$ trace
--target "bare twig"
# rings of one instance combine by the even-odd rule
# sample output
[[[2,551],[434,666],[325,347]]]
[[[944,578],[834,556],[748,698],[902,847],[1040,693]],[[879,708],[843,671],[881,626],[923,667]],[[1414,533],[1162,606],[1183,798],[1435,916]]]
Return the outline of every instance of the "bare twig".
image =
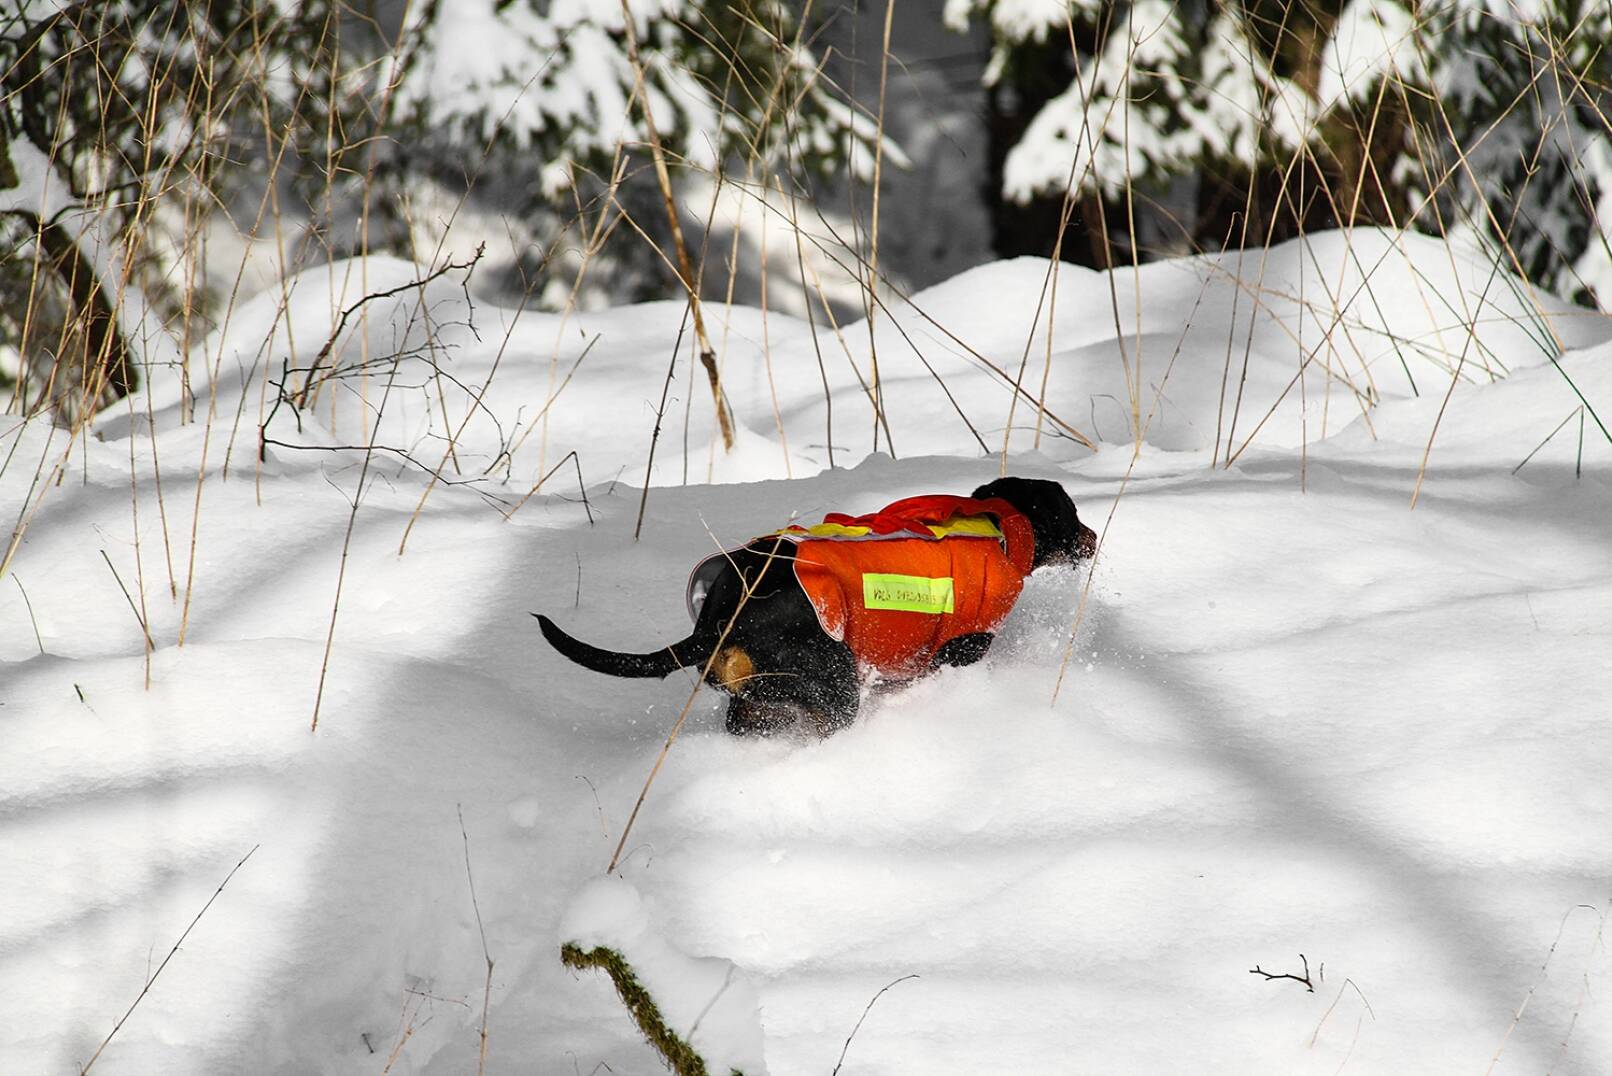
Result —
[[[1318,1023],[1309,1042],[1309,1047],[1314,1047],[1318,1040],[1321,1029],[1342,998],[1345,991],[1351,988],[1356,992],[1369,1015],[1375,1021],[1375,1015],[1368,1000],[1358,986],[1352,979],[1346,978],[1337,995]]]
[[[136,605],[128,589],[117,572],[105,550],[99,551],[123,593],[141,629],[147,654],[153,649],[154,645],[145,619]]]
[[[655,778],[669,753],[683,726],[701,686],[707,678],[714,663],[721,653],[731,630],[777,555],[777,550],[786,539],[776,538],[773,547],[754,580],[746,580],[745,587],[732,615],[724,626],[689,695],[650,771],[629,816],[607,869],[607,873],[614,873],[619,865],[626,842]]]
[[[692,307],[685,309],[670,359],[661,398],[656,410],[656,418],[647,455],[643,485],[633,539],[638,540],[641,534],[651,480],[654,456],[662,426],[669,390],[675,371],[677,355],[682,345]]]
[[[830,1076],[838,1076],[850,1044],[874,1005],[885,992],[902,982],[920,977],[917,973],[913,973],[901,977],[885,985],[870,1000],[846,1040],[838,1060]]]
[[[1562,421],[1512,469],[1510,473],[1515,475],[1552,439],[1576,417],[1580,418],[1580,454],[1582,450],[1582,418],[1584,410],[1582,405],[1569,412]]]
[[[595,522],[591,509],[591,503],[588,498],[580,466],[579,456],[576,450],[572,450],[545,473],[525,496],[505,513],[505,519],[508,519],[533,496],[537,493],[548,479],[568,461],[574,463],[579,491],[591,527]]]
[[[455,805],[460,825],[465,855],[466,873],[486,967],[486,975],[479,1036],[478,1076],[484,1076],[488,1047],[488,1016],[490,1001],[490,989],[494,966],[487,944],[485,931],[476,894],[471,864],[469,841],[462,813],[462,805]]]
[[[874,165],[871,194],[870,250],[866,268],[866,319],[871,367],[871,388],[875,412],[873,428],[873,448],[877,450],[878,431],[883,420],[887,436],[887,449],[894,455],[893,446],[888,443],[888,426],[885,414],[882,382],[879,369],[875,319],[879,304],[877,293],[878,275],[879,223],[886,94],[891,35],[895,0],[887,0],[882,39],[879,94],[874,147]]]
[[[624,35],[635,80],[635,92],[638,100],[678,262],[677,269],[686,292],[702,363],[707,373],[725,449],[731,450],[734,443],[732,418],[725,401],[715,356],[704,324],[695,273],[683,235],[661,140],[655,124],[638,47],[634,18],[627,0],[622,0]]]
[[[378,432],[401,362],[400,357],[394,363],[376,412],[375,422],[355,488],[341,550],[337,579],[310,727],[311,732],[317,731],[323,696],[332,652],[341,596],[353,533],[366,482],[375,457],[374,433]]]
[[[12,577],[22,595],[30,620],[39,650],[42,655],[46,653],[33,608],[19,577],[13,572]]]
[[[97,1048],[91,1058],[80,1068],[80,1076],[85,1076],[97,1061],[106,1047],[132,1014],[134,1010],[154,985],[156,981],[188,936],[241,867],[247,862],[260,846],[254,845],[229,872],[197,914],[181,934],[157,968],[148,979],[138,995]]]
[[[1249,973],[1263,976],[1267,981],[1287,979],[1302,983],[1310,993],[1314,993],[1314,985],[1311,979],[1307,959],[1304,954],[1299,954],[1303,965],[1303,975],[1296,975],[1288,973],[1272,973],[1264,971],[1259,965],[1249,971]]]

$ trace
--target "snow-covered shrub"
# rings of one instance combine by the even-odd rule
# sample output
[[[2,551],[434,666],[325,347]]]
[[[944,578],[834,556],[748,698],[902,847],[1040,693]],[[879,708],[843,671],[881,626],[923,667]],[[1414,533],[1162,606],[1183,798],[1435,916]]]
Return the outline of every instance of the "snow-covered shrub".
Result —
[[[391,77],[396,79],[396,110],[408,134],[399,147],[408,168],[506,207],[550,250],[545,265],[563,265],[567,247],[586,247],[587,226],[576,222],[614,201],[657,241],[667,224],[647,153],[653,124],[676,182],[691,169],[763,187],[846,170],[863,177],[871,175],[876,124],[836,97],[803,39],[796,7],[774,0],[482,0],[429,0],[413,19]],[[628,228],[620,228],[621,243],[589,256],[610,267],[615,299],[665,290],[665,264]],[[629,9],[634,23],[629,36],[624,15]]]
[[[1448,0],[1423,7],[1414,34],[1417,58],[1425,65],[1432,99],[1419,116],[1423,143],[1431,151],[1425,167],[1408,147],[1393,164],[1409,191],[1422,200],[1420,222],[1431,225],[1428,199],[1438,201],[1445,223],[1475,233],[1487,246],[1509,248],[1497,256],[1562,294],[1612,309],[1612,37],[1612,6],[1597,0],[1548,0],[1519,4],[1471,0]]]
[[[1102,198],[1109,206],[1107,230],[1123,243],[1129,217],[1161,199],[1192,247],[1218,247],[1246,211],[1246,241],[1260,242],[1315,228],[1366,222],[1410,226],[1437,234],[1474,233],[1513,269],[1569,295],[1609,302],[1612,169],[1607,101],[1612,49],[1612,6],[1578,0],[1543,0],[1523,5],[1475,0],[1369,0],[1308,4],[1285,0],[1196,0],[1188,3],[1031,0],[948,0],[945,19],[960,31],[976,18],[988,20],[994,49],[984,79],[993,94],[1007,96],[1023,127],[1001,160],[1001,196],[1011,201]]]
[[[466,0],[449,4],[433,0],[423,6],[410,31],[417,46],[403,57],[397,90],[398,108],[428,131],[463,151],[491,150],[538,160],[541,195],[557,198],[574,184],[578,170],[606,176],[618,144],[643,144],[649,137],[635,90],[638,78],[628,48],[623,5],[619,0]],[[717,168],[729,153],[759,153],[774,169],[789,159],[824,168],[853,160],[847,139],[871,139],[872,123],[833,99],[816,76],[814,57],[798,42],[792,9],[774,0],[735,4],[719,0],[639,0],[631,6],[649,109],[670,156],[704,168]]]
[[[949,25],[963,31],[975,12],[990,17],[994,46],[985,77],[988,85],[1014,76],[1018,53],[1030,46],[1051,46],[1040,62],[1063,63],[1071,81],[1036,113],[1005,161],[1004,193],[1017,202],[1070,189],[1118,197],[1129,182],[1160,181],[1210,159],[1252,167],[1259,159],[1261,136],[1277,131],[1273,116],[1287,87],[1248,39],[1244,21],[1232,11],[1148,0],[1129,5],[1010,2],[1006,0],[950,0],[944,12]],[[1069,50],[1071,36],[1094,47]]]
[[[323,174],[336,174],[345,150],[364,146],[350,121],[355,101],[349,65],[337,45],[342,14],[331,0],[103,0],[73,3],[28,0],[0,16],[0,290],[0,344],[18,353],[21,391],[8,404],[23,410],[46,406],[63,420],[92,411],[135,385],[142,365],[172,359],[177,345],[207,331],[197,266],[199,234],[211,212],[246,180],[261,190],[283,163],[309,157],[324,161]],[[255,132],[256,152],[248,152],[244,136]],[[249,157],[268,167],[240,168]],[[318,132],[317,151],[307,133]]]

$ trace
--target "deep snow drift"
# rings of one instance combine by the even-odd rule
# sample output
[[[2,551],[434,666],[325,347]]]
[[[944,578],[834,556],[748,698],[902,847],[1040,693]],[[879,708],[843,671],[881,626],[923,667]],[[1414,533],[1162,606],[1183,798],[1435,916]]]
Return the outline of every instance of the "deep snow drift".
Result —
[[[1612,327],[1427,239],[1366,232],[1102,275],[1064,266],[1043,305],[1047,263],[1026,259],[980,268],[880,312],[873,331],[890,431],[874,448],[869,330],[711,309],[739,439],[731,454],[715,446],[712,397],[683,337],[652,469],[644,464],[683,310],[667,303],[564,318],[469,306],[451,274],[355,310],[328,352],[340,365],[299,408],[285,402],[352,303],[423,275],[397,262],[345,263],[252,298],[190,360],[190,401],[171,370],[76,443],[42,423],[4,427],[0,509],[22,532],[0,611],[0,1072],[77,1072],[241,858],[251,852],[95,1063],[94,1073],[465,1073],[477,1069],[489,955],[487,1072],[660,1072],[605,979],[560,966],[561,930],[631,928],[700,972],[668,1008],[701,1019],[710,982],[739,985],[715,1028],[759,1029],[768,1072],[855,1073],[1108,1072],[1596,1073],[1612,1070],[1605,921],[1611,898],[1612,448],[1580,401],[1612,415]],[[702,692],[630,836],[619,883],[597,881],[690,684],[606,679],[564,663],[538,638],[531,609],[600,644],[643,650],[685,633],[681,585],[700,555],[799,517],[871,509],[909,493],[963,491],[998,474],[1008,426],[1008,471],[1062,480],[1104,542],[1091,572],[1038,572],[989,660],[874,699],[854,727],[825,741],[732,739],[721,732],[719,699]],[[569,462],[523,504],[537,478],[576,451],[588,503]],[[652,481],[641,541],[632,538],[645,473]]]

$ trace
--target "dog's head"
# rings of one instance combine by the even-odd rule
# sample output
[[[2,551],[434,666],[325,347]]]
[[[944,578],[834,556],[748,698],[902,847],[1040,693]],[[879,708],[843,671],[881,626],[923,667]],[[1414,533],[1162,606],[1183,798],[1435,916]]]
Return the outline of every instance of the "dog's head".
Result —
[[[973,491],[971,497],[975,499],[999,498],[1006,501],[1029,519],[1034,533],[1034,565],[1038,567],[1045,564],[1068,564],[1089,558],[1095,553],[1097,541],[1096,533],[1080,521],[1074,503],[1060,484],[1051,480],[1005,477],[986,484]]]

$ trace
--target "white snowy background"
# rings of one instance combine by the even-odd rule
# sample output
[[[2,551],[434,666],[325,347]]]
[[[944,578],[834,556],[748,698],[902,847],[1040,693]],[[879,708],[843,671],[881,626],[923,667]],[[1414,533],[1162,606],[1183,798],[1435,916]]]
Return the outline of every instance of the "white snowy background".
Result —
[[[619,943],[708,1055],[776,1073],[896,1073],[1604,1073],[1612,1070],[1606,918],[1611,898],[1612,448],[1580,400],[1612,415],[1612,322],[1530,290],[1468,254],[1422,237],[1365,231],[1106,274],[1062,266],[1051,302],[1047,263],[1029,258],[979,267],[879,313],[873,329],[895,457],[874,449],[868,326],[827,328],[746,308],[709,310],[740,438],[730,454],[715,444],[712,398],[683,335],[652,469],[645,462],[683,310],[670,302],[564,317],[467,304],[456,273],[362,306],[334,341],[338,372],[301,411],[276,403],[358,299],[421,279],[427,269],[380,259],[319,269],[256,295],[188,356],[191,403],[170,369],[76,440],[41,420],[0,429],[0,513],[23,534],[0,597],[0,1073],[76,1073],[139,997],[93,1073],[453,1073],[477,1072],[485,1017],[488,1073],[661,1072],[603,975],[561,967],[563,939]],[[533,609],[600,645],[646,650],[684,634],[683,579],[700,555],[801,517],[873,509],[909,493],[965,491],[1005,470],[1062,481],[1103,541],[1094,566],[1036,574],[988,661],[870,700],[855,726],[827,740],[729,738],[716,695],[703,691],[646,800],[615,881],[600,877],[691,683],[606,679],[566,663],[540,641]],[[310,728],[335,611],[317,732]]]

